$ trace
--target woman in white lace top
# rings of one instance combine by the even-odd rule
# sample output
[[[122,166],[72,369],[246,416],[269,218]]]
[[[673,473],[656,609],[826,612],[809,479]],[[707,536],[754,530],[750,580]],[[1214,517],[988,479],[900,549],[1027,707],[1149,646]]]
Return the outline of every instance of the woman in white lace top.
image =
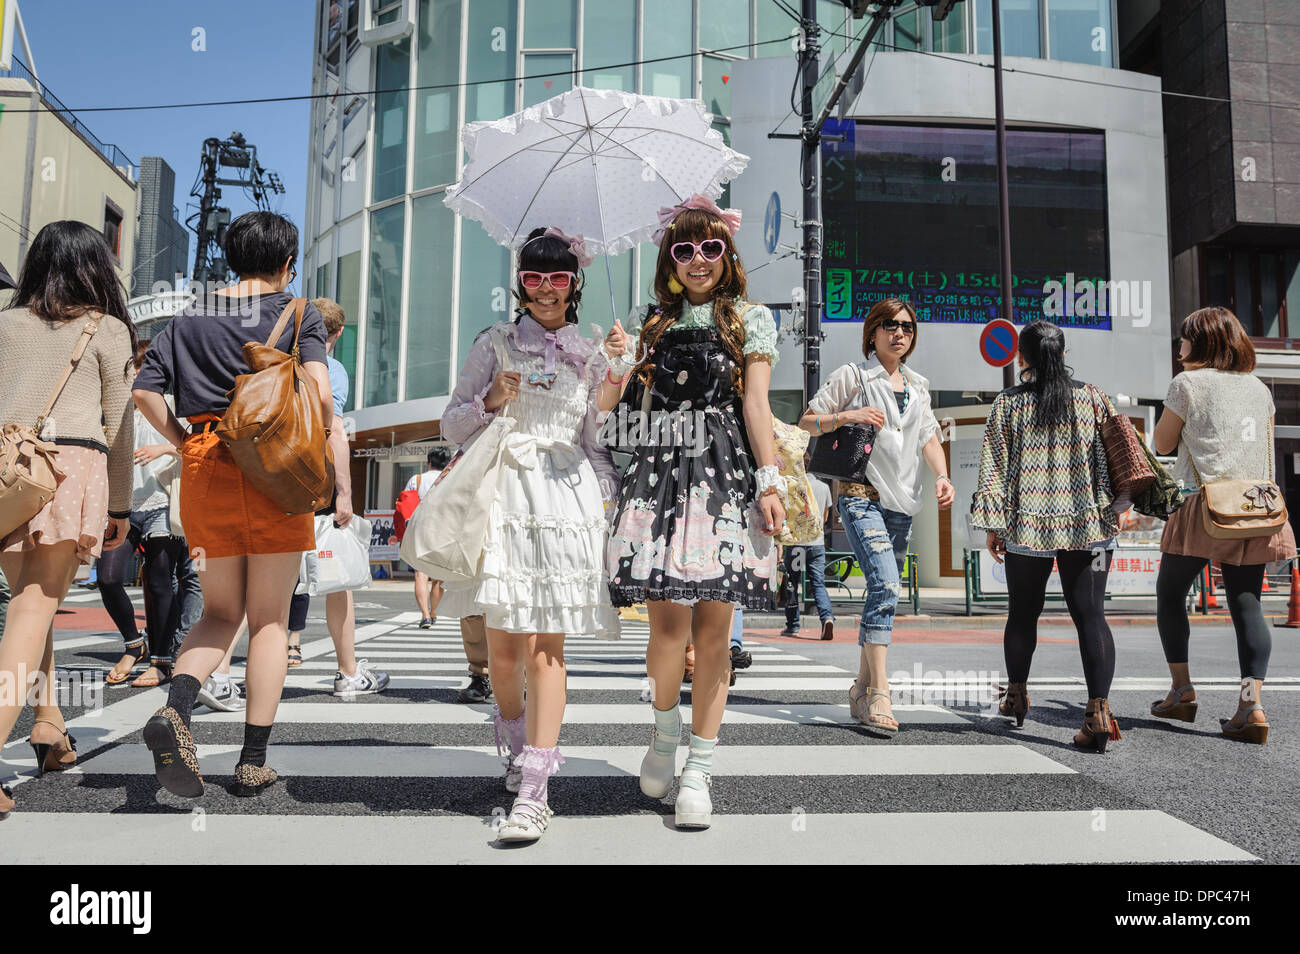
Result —
[[[1266,563],[1295,558],[1297,548],[1289,522],[1271,536],[1231,539],[1211,538],[1203,525],[1200,488],[1206,483],[1228,479],[1260,480],[1262,487],[1274,479],[1273,419],[1275,407],[1269,390],[1254,374],[1255,350],[1236,317],[1224,307],[1209,307],[1193,313],[1182,322],[1180,358],[1185,371],[1173,378],[1152,440],[1158,454],[1178,451],[1177,476],[1198,490],[1168,519],[1161,539],[1162,556],[1157,582],[1157,622],[1173,685],[1166,698],[1151,705],[1153,716],[1191,722],[1196,716],[1197,702],[1189,671],[1189,625],[1185,597],[1211,560],[1219,564],[1236,634],[1242,687],[1235,715],[1220,720],[1222,733],[1230,738],[1264,744],[1270,727],[1259,701],[1271,650],[1271,631],[1263,615],[1260,598]]]

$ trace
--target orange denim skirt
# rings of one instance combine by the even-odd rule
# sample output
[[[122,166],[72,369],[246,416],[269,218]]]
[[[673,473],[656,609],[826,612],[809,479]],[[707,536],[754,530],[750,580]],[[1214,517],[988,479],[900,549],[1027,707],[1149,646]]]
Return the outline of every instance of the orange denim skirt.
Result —
[[[180,517],[188,547],[195,557],[215,558],[306,551],[315,547],[314,514],[287,515],[265,495],[249,483],[227,449],[210,427],[206,426],[202,430],[187,436],[181,448]],[[214,424],[220,419],[215,415],[207,414],[188,419],[193,426]]]

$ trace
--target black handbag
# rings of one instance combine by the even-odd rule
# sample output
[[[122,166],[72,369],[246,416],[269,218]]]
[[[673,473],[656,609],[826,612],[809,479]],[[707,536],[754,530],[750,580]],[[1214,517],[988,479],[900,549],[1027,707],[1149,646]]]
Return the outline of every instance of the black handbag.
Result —
[[[811,462],[807,471],[818,476],[853,483],[867,483],[867,467],[872,449],[876,439],[876,427],[869,425],[846,424],[817,438],[811,454]],[[862,380],[860,368],[855,368],[859,378],[859,383],[865,395],[865,385]]]

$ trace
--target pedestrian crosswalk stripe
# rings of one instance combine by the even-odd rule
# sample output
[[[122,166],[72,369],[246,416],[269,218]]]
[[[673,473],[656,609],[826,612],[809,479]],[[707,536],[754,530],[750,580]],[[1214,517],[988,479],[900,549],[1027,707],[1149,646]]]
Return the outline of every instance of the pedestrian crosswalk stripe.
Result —
[[[812,677],[800,678],[751,675],[751,670],[732,689],[742,688],[747,691],[813,691],[846,692],[851,681],[846,677],[832,679]],[[643,667],[637,672],[605,674],[601,671],[569,668],[567,675],[568,691],[602,690],[607,691],[640,691],[648,685],[648,678]],[[416,689],[459,688],[465,685],[469,674],[464,664],[457,666],[448,666],[446,670],[460,674],[453,676],[392,676],[389,689]],[[285,687],[323,691],[333,691],[333,671],[327,675],[313,676],[289,676]],[[432,667],[421,665],[420,670],[427,671]]]
[[[791,809],[769,814],[715,814],[710,830],[687,837],[671,829],[659,812],[594,816],[556,815],[544,839],[525,851],[493,851],[497,815],[261,815],[209,812],[200,831],[189,813],[170,809],[161,814],[116,814],[109,819],[99,813],[14,813],[5,824],[6,847],[16,846],[16,860],[45,864],[121,864],[123,844],[167,844],[170,856],[201,860],[205,864],[400,864],[459,863],[533,865],[540,863],[693,865],[705,860],[743,860],[756,865],[862,865],[865,860],[882,869],[905,864],[1161,863],[1257,860],[1252,854],[1157,810],[1108,810],[1099,831],[1096,810],[1054,811],[884,812],[853,814],[812,814]]]
[[[1073,770],[1017,744],[979,745],[940,744],[923,746],[851,745],[791,746],[719,745],[715,758],[713,778],[739,776],[936,775],[1073,774]],[[379,777],[502,777],[503,761],[493,746],[329,746],[288,744],[274,745],[275,768],[282,776]],[[562,746],[565,777],[618,777],[636,780],[643,752],[640,746]],[[152,774],[152,759],[144,744],[119,745],[86,762],[75,771],[100,774]],[[236,744],[198,746],[201,771],[213,775],[232,775],[242,746]],[[678,770],[687,755],[683,745],[677,754]]]
[[[385,703],[380,695],[359,697],[356,701],[308,702],[284,701],[278,710],[276,724],[294,723],[460,725],[491,722],[491,705]],[[808,703],[773,703],[728,705],[724,724],[852,724],[847,705]],[[649,704],[570,704],[565,707],[564,724],[650,725]],[[936,705],[894,705],[895,717],[904,724],[967,723],[965,718]],[[201,722],[244,722],[243,711],[205,715]],[[681,705],[683,721],[689,721],[689,704]]]

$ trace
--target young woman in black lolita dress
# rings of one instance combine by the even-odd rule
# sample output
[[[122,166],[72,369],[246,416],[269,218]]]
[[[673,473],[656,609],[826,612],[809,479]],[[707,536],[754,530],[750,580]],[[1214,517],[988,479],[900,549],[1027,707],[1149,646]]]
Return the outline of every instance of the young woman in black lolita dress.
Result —
[[[641,411],[645,388],[650,388],[651,429],[659,443],[634,442],[631,463],[624,474],[607,555],[612,601],[619,606],[648,602],[651,630],[646,662],[654,696],[655,730],[639,776],[643,793],[660,799],[671,789],[681,728],[678,706],[687,639],[693,637],[696,659],[692,690],[692,733],[675,808],[678,827],[702,828],[710,825],[709,773],[728,692],[730,623],[735,603],[756,610],[773,610],[777,553],[771,538],[784,524],[784,509],[778,492],[768,387],[777,352],[775,322],[766,307],[745,301],[745,276],[732,239],[740,213],[721,210],[706,197],[696,196],[680,206],[662,234],[654,284],[658,304],[646,313],[634,352],[643,359],[634,373],[619,380],[616,374],[631,366],[632,341],[618,325],[606,345],[616,360],[612,380],[627,389],[617,415]]]

